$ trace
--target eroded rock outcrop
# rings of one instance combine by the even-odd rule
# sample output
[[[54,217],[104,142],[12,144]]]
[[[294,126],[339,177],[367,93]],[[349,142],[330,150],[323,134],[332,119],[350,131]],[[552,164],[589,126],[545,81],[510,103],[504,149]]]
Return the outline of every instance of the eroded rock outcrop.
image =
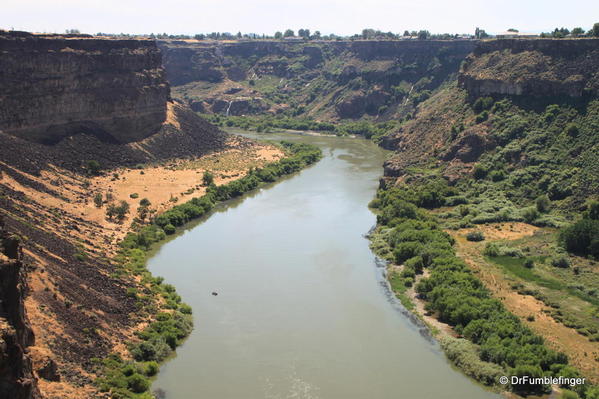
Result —
[[[232,115],[266,113],[274,114],[295,106],[299,116],[322,120],[357,119],[367,114],[385,119],[404,116],[412,110],[414,102],[410,95],[435,89],[449,77],[457,74],[461,61],[475,48],[476,40],[435,41],[431,40],[375,41],[302,41],[298,42],[257,40],[229,42],[201,41],[160,41],[159,45],[164,54],[164,63],[170,83],[175,87],[174,96],[184,100],[202,112],[226,113],[225,105],[236,99],[229,94],[230,88],[242,88],[235,94],[246,98],[252,103],[261,102],[266,106],[250,107],[234,107],[237,111],[228,113]]]
[[[33,371],[32,362],[28,353],[28,347],[34,343],[34,338],[29,322],[25,313],[24,298],[26,294],[27,286],[19,239],[5,230],[4,223],[0,215],[0,399],[31,399],[40,397]]]
[[[527,95],[539,97],[548,96],[559,96],[580,97],[586,95],[595,95],[599,93],[599,39],[513,39],[509,40],[494,40],[481,42],[467,58],[458,77],[459,85],[467,90],[471,96],[498,95]]]
[[[125,143],[143,139],[157,132],[166,118],[166,103],[169,97],[169,88],[161,62],[161,54],[154,41],[146,40],[116,40],[80,37],[47,36],[1,32],[0,40],[0,131],[31,141],[46,143],[54,143],[66,136],[81,133],[93,134],[105,141]]]

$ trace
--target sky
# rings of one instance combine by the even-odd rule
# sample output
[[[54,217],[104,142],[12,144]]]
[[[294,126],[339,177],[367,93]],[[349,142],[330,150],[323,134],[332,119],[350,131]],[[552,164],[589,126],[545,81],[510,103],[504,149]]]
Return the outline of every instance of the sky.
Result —
[[[473,33],[477,26],[491,33],[498,33],[513,27],[523,32],[539,32],[552,30],[556,27],[582,27],[587,31],[599,18],[599,0],[497,0],[493,1],[441,0],[262,0],[160,0],[2,0],[0,10],[0,29],[63,33],[67,29],[77,29],[84,33],[123,33],[138,34],[151,33],[190,34],[215,32],[273,34],[278,30],[306,28],[324,34],[351,35],[367,27],[401,34],[405,30],[428,30],[433,33]]]

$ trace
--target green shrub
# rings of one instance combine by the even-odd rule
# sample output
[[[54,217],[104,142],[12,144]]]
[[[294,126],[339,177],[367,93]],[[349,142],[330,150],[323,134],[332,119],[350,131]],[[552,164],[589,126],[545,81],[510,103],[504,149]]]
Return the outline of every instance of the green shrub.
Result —
[[[136,393],[140,393],[144,392],[148,390],[150,386],[149,380],[144,376],[140,374],[136,373],[127,377],[127,381],[129,389]]]
[[[571,123],[567,125],[565,130],[566,134],[567,134],[572,137],[577,137],[579,133],[579,129],[578,125],[574,123]]]
[[[99,162],[95,160],[88,160],[86,164],[86,168],[88,172],[88,174],[95,176],[101,175],[100,174],[101,170],[101,166]]]
[[[102,193],[96,193],[94,197],[94,203],[97,208],[101,208],[103,204],[103,198]]]
[[[470,241],[477,242],[482,241],[485,239],[484,234],[480,231],[470,231],[466,236],[467,240]]]
[[[148,207],[152,204],[151,203],[148,198],[143,198],[142,200],[141,198],[139,205],[140,203],[140,206],[144,207]]]
[[[476,164],[473,170],[473,175],[475,179],[479,180],[483,179],[487,176],[488,172],[487,168],[480,164]]]
[[[595,257],[599,257],[599,220],[589,219],[582,219],[577,222],[561,230],[560,235],[560,241],[567,251],[581,255],[591,255]]]
[[[494,102],[492,97],[479,97],[473,104],[473,110],[477,113],[479,113],[485,110],[488,110],[492,108]]]
[[[148,376],[148,377],[152,377],[159,373],[158,372],[159,368],[160,368],[156,362],[152,361],[153,362],[146,362],[144,365],[144,374]]]
[[[202,184],[205,186],[209,186],[213,184],[214,182],[214,175],[209,171],[205,171],[203,174],[202,180]]]
[[[444,205],[449,206],[455,206],[468,203],[468,200],[463,196],[450,196],[445,198]]]
[[[190,315],[192,314],[192,310],[191,306],[190,306],[186,304],[181,304],[179,307],[179,311],[184,314]]]
[[[571,264],[571,263],[568,257],[564,256],[559,256],[552,258],[551,262],[552,266],[560,268],[569,268]]]
[[[477,115],[475,119],[476,123],[481,123],[487,120],[489,116],[489,115],[488,111],[484,111]]]
[[[402,282],[412,285],[412,263],[419,264],[414,258],[422,258],[422,265],[428,268],[429,275],[419,281],[415,288],[420,297],[426,301],[426,309],[437,314],[440,321],[447,323],[472,343],[469,348],[446,349],[450,358],[476,378],[488,384],[495,384],[498,376],[526,371],[534,374],[548,372],[550,367],[567,365],[567,356],[544,347],[543,340],[522,324],[518,318],[506,310],[500,301],[494,298],[488,290],[464,262],[456,257],[452,247],[453,241],[450,236],[441,234],[441,230],[432,217],[416,209],[409,220],[406,216],[380,218],[379,223],[388,228],[394,227],[387,240],[392,248],[397,262],[404,262],[405,276]],[[418,187],[413,185],[378,191],[377,197],[380,201],[380,207],[390,215],[396,214],[395,205],[405,209],[405,202],[415,204],[419,198]],[[488,243],[485,252],[491,256],[506,255],[523,257],[522,253],[517,249],[495,243]],[[522,393],[536,393],[539,387],[527,386],[518,386],[513,389]]]
[[[530,258],[527,258],[524,262],[523,266],[530,269],[534,267],[534,260]]]
[[[535,203],[537,211],[541,213],[545,213],[549,211],[551,206],[551,202],[548,197],[547,195],[542,195],[536,199]]]
[[[402,242],[397,245],[394,251],[395,262],[398,264],[402,264],[402,263],[410,258],[417,256],[424,247],[422,243],[418,242],[414,242],[410,241],[411,242]]]
[[[582,216],[586,219],[597,220],[599,220],[599,201],[592,200],[587,203],[587,209]]]
[[[530,223],[531,223],[539,217],[539,212],[536,207],[527,207],[529,208],[525,208],[522,212],[522,216],[525,222]]]
[[[506,371],[500,366],[480,359],[480,349],[471,342],[465,339],[456,338],[448,336],[444,336],[440,338],[440,343],[448,358],[469,376],[489,386],[497,385],[500,377],[506,374]]]
[[[171,235],[175,233],[176,231],[176,227],[171,224],[167,224],[164,228],[163,227],[164,231],[167,235]]]

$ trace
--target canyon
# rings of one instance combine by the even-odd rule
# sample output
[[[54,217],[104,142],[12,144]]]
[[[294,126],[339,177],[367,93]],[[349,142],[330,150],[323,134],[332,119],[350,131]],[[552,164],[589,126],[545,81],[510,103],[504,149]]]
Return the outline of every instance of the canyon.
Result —
[[[0,233],[1,309],[0,397],[10,399],[104,397],[94,380],[103,372],[97,361],[111,354],[128,354],[127,344],[138,340],[135,334],[153,319],[153,313],[140,309],[140,295],[131,295],[131,290],[146,290],[144,281],[122,271],[123,266],[117,257],[122,239],[149,215],[171,209],[178,200],[201,197],[207,189],[202,184],[202,172],[211,171],[217,184],[223,184],[243,177],[249,169],[280,159],[284,155],[280,149],[227,134],[200,118],[185,105],[171,99],[159,50],[153,41],[94,38],[77,35],[36,35],[23,32],[0,32],[2,76],[0,80],[0,201],[2,223]],[[108,207],[124,203],[131,212],[122,222],[108,215]]]
[[[23,32],[0,32],[0,209],[0,389],[12,399],[103,397],[94,381],[101,372],[96,359],[117,353],[127,357],[127,343],[134,342],[153,316],[139,311],[140,299],[150,295],[142,278],[118,273],[119,242],[142,224],[133,217],[142,198],[148,199],[152,216],[170,210],[178,202],[202,197],[208,190],[201,183],[202,172],[213,171],[217,185],[227,184],[285,156],[281,148],[226,133],[205,118],[225,126],[230,117],[287,118],[332,124],[355,123],[390,126],[377,139],[379,145],[394,152],[384,163],[381,189],[425,185],[438,178],[453,188],[483,190],[500,186],[507,205],[485,210],[486,198],[470,204],[479,217],[510,211],[515,215],[540,195],[548,194],[562,226],[573,219],[568,210],[584,211],[585,201],[599,195],[597,129],[599,82],[599,39],[437,40],[354,40],[291,42],[268,40],[218,42],[214,41],[113,39],[78,35],[36,35]],[[559,323],[560,332],[580,348],[596,353],[595,341]],[[453,231],[462,253],[482,264],[481,249],[466,246],[464,225]],[[124,200],[133,213],[122,222],[106,217],[108,204]],[[596,379],[597,366],[573,349],[574,364]],[[592,262],[572,257],[582,275],[595,273]],[[523,295],[509,297],[508,283],[497,290],[517,304]],[[515,305],[512,310],[524,321],[529,315]],[[563,347],[543,330],[555,350]],[[486,168],[484,178],[474,178],[478,168]],[[541,331],[541,318],[528,324]],[[523,219],[516,215],[497,228]],[[454,222],[453,207],[444,216]],[[492,287],[496,280],[489,276],[485,283]],[[100,207],[93,201],[100,193]]]

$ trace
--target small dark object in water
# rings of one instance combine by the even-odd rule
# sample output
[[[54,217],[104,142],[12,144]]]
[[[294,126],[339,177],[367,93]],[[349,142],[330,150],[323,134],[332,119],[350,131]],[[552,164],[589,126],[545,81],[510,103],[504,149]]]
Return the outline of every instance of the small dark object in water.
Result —
[[[219,294],[216,292],[212,292],[213,297],[214,296],[217,296]]]

